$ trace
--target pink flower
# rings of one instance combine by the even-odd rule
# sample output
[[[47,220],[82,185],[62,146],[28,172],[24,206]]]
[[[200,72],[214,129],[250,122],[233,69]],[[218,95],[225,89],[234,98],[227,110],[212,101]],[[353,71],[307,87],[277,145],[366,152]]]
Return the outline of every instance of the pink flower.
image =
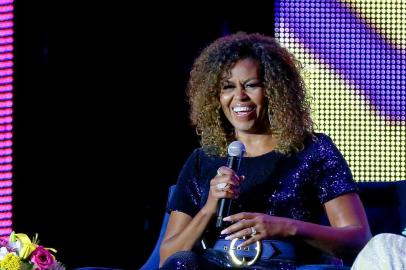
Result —
[[[0,238],[0,247],[8,247],[8,243],[9,241],[3,238]]]
[[[51,253],[48,250],[41,246],[37,246],[37,248],[32,252],[31,257],[31,261],[35,264],[36,268],[34,269],[44,270],[48,269],[54,264],[55,260]]]

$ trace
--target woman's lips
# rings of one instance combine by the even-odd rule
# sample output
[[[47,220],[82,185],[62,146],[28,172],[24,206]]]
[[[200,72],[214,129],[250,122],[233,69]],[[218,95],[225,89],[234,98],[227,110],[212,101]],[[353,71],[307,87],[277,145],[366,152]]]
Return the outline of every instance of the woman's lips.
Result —
[[[233,112],[237,117],[244,117],[244,118],[248,117],[254,113],[255,111],[255,106],[235,106],[231,108]]]

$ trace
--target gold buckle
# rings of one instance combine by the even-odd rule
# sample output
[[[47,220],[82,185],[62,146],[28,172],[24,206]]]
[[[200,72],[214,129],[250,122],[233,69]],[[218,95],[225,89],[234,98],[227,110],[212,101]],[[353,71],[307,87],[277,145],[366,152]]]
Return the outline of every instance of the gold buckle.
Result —
[[[230,246],[229,252],[228,252],[232,260],[232,261],[236,267],[241,267],[253,265],[258,259],[260,256],[262,249],[262,245],[260,241],[256,241],[255,243],[256,245],[255,247],[256,253],[253,259],[251,260],[246,260],[246,258],[245,257],[239,258],[235,253],[236,248],[235,245],[238,239],[239,238],[236,238],[231,241]]]

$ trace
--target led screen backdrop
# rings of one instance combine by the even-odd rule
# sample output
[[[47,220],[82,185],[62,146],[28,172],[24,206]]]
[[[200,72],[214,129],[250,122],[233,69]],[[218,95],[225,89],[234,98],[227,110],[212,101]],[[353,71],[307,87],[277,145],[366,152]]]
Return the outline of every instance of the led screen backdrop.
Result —
[[[0,236],[10,235],[12,228],[12,155],[12,116],[13,64],[13,0],[0,0]]]
[[[303,66],[303,72],[309,93],[313,118],[317,124],[316,129],[330,135],[342,152],[349,163],[356,181],[392,181],[406,179],[406,108],[406,1],[384,0],[341,0],[275,0],[275,37],[299,59]]]

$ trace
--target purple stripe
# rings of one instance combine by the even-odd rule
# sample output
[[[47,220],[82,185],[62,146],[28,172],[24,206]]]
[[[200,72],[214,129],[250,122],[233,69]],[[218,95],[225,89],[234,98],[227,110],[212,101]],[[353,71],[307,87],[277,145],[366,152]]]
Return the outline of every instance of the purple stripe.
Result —
[[[280,28],[280,23],[285,23],[281,28],[288,28],[310,52],[317,55],[321,61],[335,70],[341,77],[349,82],[359,90],[359,94],[370,101],[370,106],[387,120],[405,120],[406,114],[405,86],[406,82],[406,51],[397,48],[376,31],[372,26],[360,18],[357,13],[338,1],[330,0],[317,1],[311,0],[293,1],[276,1],[276,28]]]

